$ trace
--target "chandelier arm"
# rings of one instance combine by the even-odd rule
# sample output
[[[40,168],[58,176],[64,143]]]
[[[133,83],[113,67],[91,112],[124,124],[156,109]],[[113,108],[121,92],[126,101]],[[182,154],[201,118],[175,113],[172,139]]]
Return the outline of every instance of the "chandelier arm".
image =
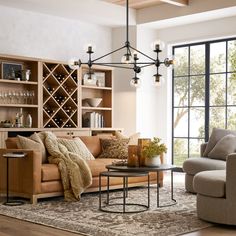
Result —
[[[110,63],[104,62],[97,62],[92,64],[97,65],[104,65],[108,64],[115,65],[136,65],[134,64],[139,65],[155,65],[155,62],[138,62],[134,63],[134,62],[129,63],[117,62],[108,62]]]
[[[134,69],[130,67],[120,66],[116,64],[116,65],[109,63],[110,64],[102,63],[94,63],[94,65],[101,65],[109,67],[119,68],[126,69],[132,69],[132,70]]]
[[[125,46],[123,46],[119,48],[106,54],[91,61],[94,65],[94,62],[99,60],[114,53],[123,49],[127,47]]]
[[[156,60],[152,58],[146,54],[131,46],[129,46],[129,47],[139,53],[153,61],[154,61]]]
[[[140,66],[140,68],[143,68],[148,67],[154,65],[152,64],[146,64],[148,65]]]

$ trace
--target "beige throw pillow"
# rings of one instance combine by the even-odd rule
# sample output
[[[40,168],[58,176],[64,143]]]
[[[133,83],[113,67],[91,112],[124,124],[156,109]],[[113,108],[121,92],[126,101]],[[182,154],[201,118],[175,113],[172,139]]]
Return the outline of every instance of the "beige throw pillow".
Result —
[[[94,157],[83,142],[82,141],[81,139],[77,137],[78,138],[72,139],[64,139],[58,138],[58,143],[59,143],[66,147],[69,152],[75,153],[79,155],[79,156],[85,160],[92,160],[96,159]]]
[[[220,140],[225,136],[229,134],[231,134],[236,135],[236,131],[229,130],[216,128],[213,128],[212,133],[210,137],[207,145],[205,150],[203,154],[204,157],[207,157],[209,153],[214,147],[219,140]]]
[[[128,145],[129,139],[101,139],[100,142],[101,140],[102,153],[97,157],[100,158],[110,158],[123,159],[127,159],[128,157]]]
[[[17,136],[18,138],[17,147],[21,149],[33,149],[40,150],[42,154],[42,163],[47,163],[47,158],[46,149],[42,141],[36,132],[29,137],[24,137],[19,135]]]
[[[115,135],[117,139],[129,139],[129,141],[128,145],[138,145],[138,140],[140,137],[140,133],[138,132],[134,134],[132,134],[132,135],[128,137],[124,135],[119,131],[115,131]]]
[[[227,156],[232,153],[235,152],[236,148],[236,136],[235,136],[231,134],[225,136],[219,141],[218,141],[214,148],[209,152],[208,157],[215,159],[226,160]]]

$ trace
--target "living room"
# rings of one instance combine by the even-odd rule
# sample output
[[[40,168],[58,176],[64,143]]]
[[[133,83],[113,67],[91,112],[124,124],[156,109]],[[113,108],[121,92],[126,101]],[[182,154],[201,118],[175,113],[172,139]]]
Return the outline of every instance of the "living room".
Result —
[[[91,0],[87,1],[77,0],[58,1],[54,0],[43,1],[37,0],[8,1],[0,0],[0,37],[1,79],[4,80],[4,66],[24,64],[29,65],[31,75],[28,82],[26,75],[15,81],[1,81],[1,86],[6,93],[0,92],[0,122],[11,120],[5,127],[1,125],[0,140],[1,148],[5,148],[5,139],[20,135],[25,136],[51,129],[57,136],[88,136],[116,134],[122,132],[123,137],[132,139],[133,135],[139,133],[139,139],[159,137],[167,148],[163,163],[176,166],[173,172],[167,170],[157,178],[160,186],[160,204],[169,200],[170,186],[174,185],[173,195],[178,200],[176,205],[163,208],[156,208],[156,197],[159,187],[150,186],[150,199],[151,209],[143,213],[125,214],[104,213],[99,211],[98,196],[99,179],[97,175],[95,192],[82,194],[79,206],[73,202],[70,206],[66,206],[62,199],[55,194],[55,202],[50,198],[39,198],[38,203],[27,208],[30,203],[28,197],[25,205],[8,207],[9,211],[0,208],[0,234],[16,235],[20,227],[23,236],[27,229],[32,229],[31,235],[38,233],[46,235],[117,235],[121,234],[128,235],[138,234],[143,235],[216,235],[220,234],[233,235],[235,231],[234,226],[227,226],[198,219],[196,207],[196,194],[186,193],[184,172],[182,173],[183,164],[186,159],[199,156],[201,144],[209,140],[213,128],[235,130],[234,91],[234,78],[236,42],[235,37],[236,4],[234,0],[173,0],[129,1],[129,14],[127,19],[126,1]],[[112,63],[119,62],[126,51],[111,52],[125,46],[127,39],[132,47],[136,49],[139,58],[138,62],[146,64],[139,74],[133,70],[134,62],[130,63],[133,69],[115,68]],[[92,59],[103,57],[91,67],[98,75],[104,74],[101,84],[94,84],[100,88],[88,88],[86,84],[79,84],[73,92],[68,90],[78,80],[83,79],[81,75],[90,74],[88,69],[89,49],[92,45]],[[56,218],[63,212],[78,211],[83,208],[83,217],[97,226],[86,230],[90,223],[76,222],[66,215],[72,224],[68,226],[60,223]],[[86,111],[95,113],[99,124],[92,127],[84,124],[84,115]],[[51,89],[57,85],[64,97],[71,99],[61,106]],[[163,214],[173,226],[175,220],[183,223],[182,228],[180,223],[175,229],[164,223],[160,215],[153,218],[147,214],[155,212]],[[134,187],[135,193],[131,202],[136,201],[135,194],[146,201],[146,190]],[[82,104],[90,98],[103,98],[97,107]],[[64,126],[53,115],[54,104],[58,109],[58,114],[67,121]],[[38,220],[45,210],[57,223],[49,222],[45,219]],[[70,72],[67,65],[73,57],[74,67],[82,61],[81,67]],[[21,121],[17,122],[16,113],[23,114],[25,127],[17,127]],[[55,72],[68,75],[66,82],[61,82],[56,77]],[[137,76],[139,85],[137,89],[129,82]],[[161,64],[151,63],[147,55],[156,61],[157,54]],[[90,215],[87,219],[83,202],[96,220]],[[17,170],[15,176],[8,183],[17,185]],[[32,211],[38,211],[38,219],[32,220]],[[153,52],[156,44],[160,45],[162,52]],[[186,210],[185,215],[190,214],[186,218],[178,212],[181,208]],[[1,168],[6,176],[6,157]],[[22,179],[28,184],[30,173]],[[119,217],[127,222],[119,225]],[[124,229],[128,222],[132,225],[129,229]],[[10,227],[13,223],[17,225],[17,230]],[[158,232],[158,224],[165,226]],[[23,211],[30,215],[20,217]],[[146,230],[141,231],[143,222]],[[54,206],[56,212],[50,212]],[[175,65],[170,61],[175,58]],[[5,195],[0,199],[5,202]],[[192,225],[186,223],[188,218]],[[85,143],[90,141],[81,138]],[[28,157],[34,154],[27,152]],[[35,79],[36,74],[41,80]],[[187,205],[183,204],[185,198]],[[59,206],[58,201],[63,201]],[[164,230],[169,227],[170,231]],[[89,209],[90,203],[93,207]]]

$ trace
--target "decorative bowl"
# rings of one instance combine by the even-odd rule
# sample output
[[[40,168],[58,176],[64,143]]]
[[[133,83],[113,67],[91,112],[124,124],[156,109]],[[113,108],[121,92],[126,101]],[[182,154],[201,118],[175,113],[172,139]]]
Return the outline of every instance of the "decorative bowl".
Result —
[[[1,123],[1,127],[5,128],[9,128],[13,127],[13,124],[11,123]]]
[[[102,98],[88,98],[84,100],[90,105],[88,106],[95,107],[100,106],[98,105],[102,102]]]

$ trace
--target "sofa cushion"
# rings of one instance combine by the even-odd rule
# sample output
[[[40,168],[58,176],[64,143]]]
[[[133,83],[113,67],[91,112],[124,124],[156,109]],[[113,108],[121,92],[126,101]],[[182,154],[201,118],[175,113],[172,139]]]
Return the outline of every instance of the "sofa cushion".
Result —
[[[81,140],[80,138],[70,139],[63,139],[59,138],[57,139],[58,143],[59,143],[66,147],[66,149],[70,152],[78,154],[81,157],[85,160],[93,160],[95,159],[93,155],[90,152],[86,146]]]
[[[100,140],[99,136],[80,136],[80,138],[92,154],[95,158],[101,153],[101,147]]]
[[[209,152],[208,157],[215,159],[220,159],[226,161],[227,156],[231,153],[234,153],[236,149],[236,136],[230,134],[225,136],[217,142],[214,148]]]
[[[43,164],[41,170],[41,178],[42,182],[53,181],[60,180],[61,178],[59,168],[58,170],[58,165],[56,164]]]
[[[109,158],[105,158],[103,159],[88,160],[86,161],[91,171],[92,175],[92,177],[98,177],[100,173],[100,172],[107,171],[106,166],[107,165],[113,164],[111,163],[114,162],[114,159]]]
[[[226,170],[214,170],[212,171],[204,171],[200,173],[196,174],[193,180],[193,187],[196,192],[203,195],[213,197],[224,197],[225,195],[226,181]]]
[[[46,163],[47,161],[47,156],[46,149],[42,141],[36,132],[29,137],[25,137],[18,135],[17,136],[18,140],[17,145],[18,148],[23,149],[33,149],[40,150],[42,154],[42,163]]]
[[[102,153],[97,157],[100,158],[110,158],[123,159],[127,159],[128,157],[128,145],[129,139],[101,139],[101,141]]]
[[[207,157],[210,151],[213,149],[217,142],[225,136],[229,134],[231,134],[236,135],[236,131],[229,130],[216,128],[213,128],[212,132],[207,145],[205,150],[203,154],[204,157]]]
[[[115,131],[115,135],[117,139],[129,139],[128,145],[138,145],[138,140],[140,137],[140,133],[138,132],[131,135],[129,137],[124,135],[119,131]]]
[[[190,158],[186,160],[183,164],[183,170],[187,173],[193,175],[194,175],[202,171],[213,170],[221,170],[226,169],[226,162],[222,160],[210,159],[211,158],[201,157],[199,158]]]

